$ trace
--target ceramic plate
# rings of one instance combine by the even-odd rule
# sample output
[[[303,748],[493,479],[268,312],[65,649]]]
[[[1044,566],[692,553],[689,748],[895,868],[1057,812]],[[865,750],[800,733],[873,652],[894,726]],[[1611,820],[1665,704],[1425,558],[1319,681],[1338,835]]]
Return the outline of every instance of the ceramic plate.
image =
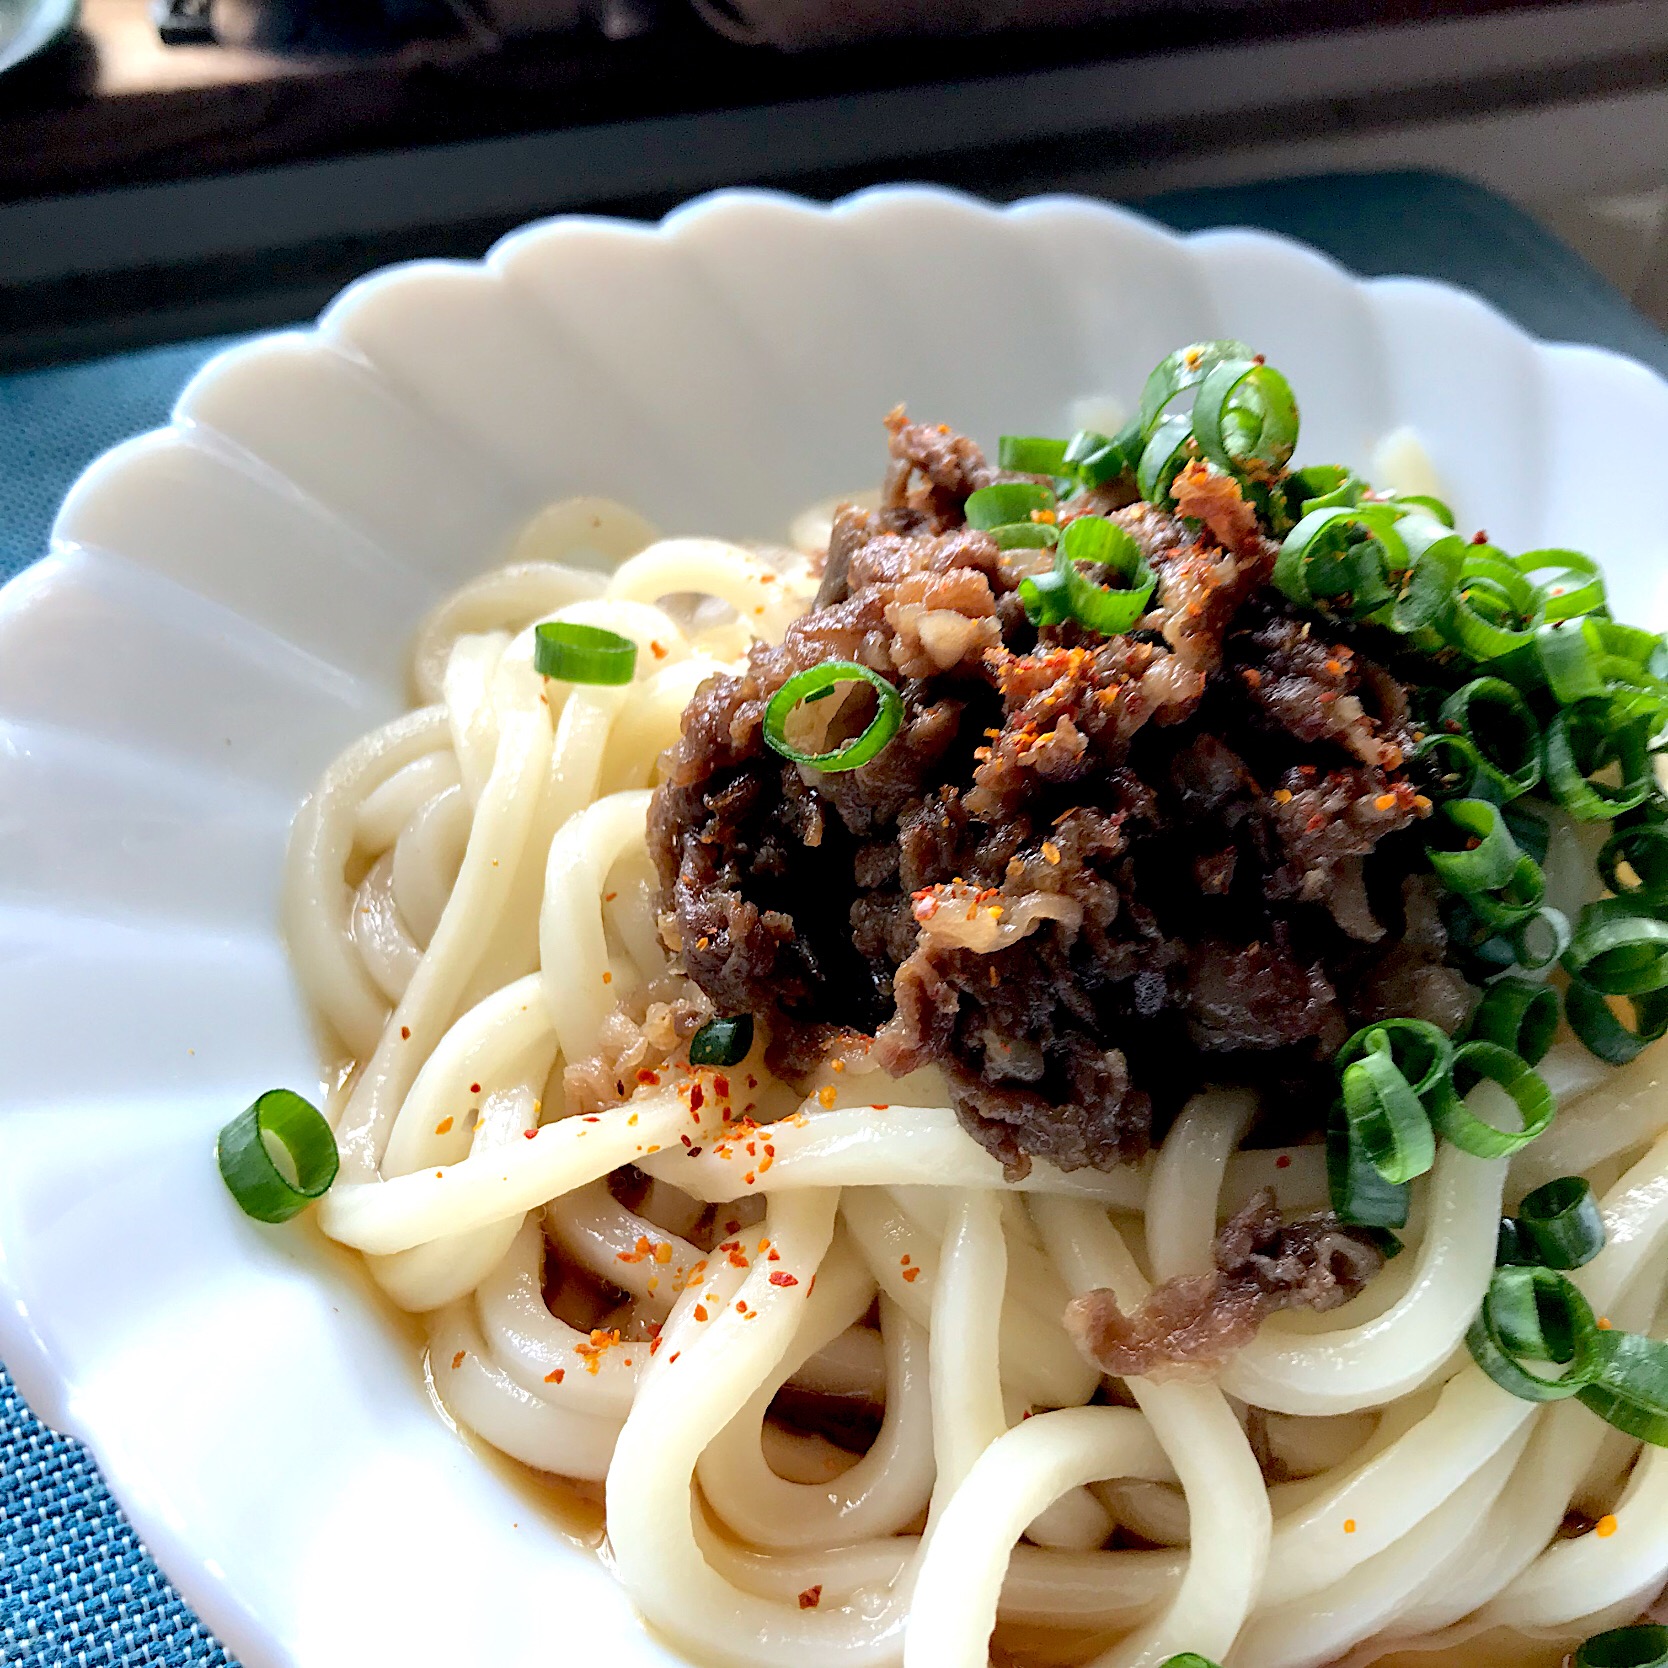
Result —
[[[1133,396],[1146,369],[1177,342],[1230,334],[1254,343],[1285,371],[1304,402],[1301,458],[1367,465],[1386,434],[1413,428],[1463,519],[1512,547],[1576,545],[1604,560],[1621,615],[1655,620],[1667,536],[1620,483],[1643,438],[1668,434],[1668,385],[1635,364],[1595,350],[1538,344],[1473,297],[1422,281],[1358,282],[1308,249],[1234,230],[1179,239],[1130,214],[1080,200],[1035,200],[1001,211],[937,191],[890,188],[825,207],[745,192],[708,197],[654,227],[570,217],[513,234],[483,264],[418,263],[349,288],[313,330],[261,338],[218,357],[184,391],[169,428],[123,445],[90,468],[61,510],[50,556],[0,594],[0,1354],[41,1416],[88,1443],[157,1559],[246,1668],[540,1666],[600,1642],[613,1668],[669,1663],[569,1526],[461,1442],[431,1408],[413,1345],[343,1260],[305,1230],[265,1230],[237,1214],[212,1165],[215,1130],[266,1086],[315,1082],[318,1061],[276,927],[280,855],[294,805],[337,749],[402,708],[402,660],[413,625],[442,592],[500,559],[519,525],[550,499],[585,491],[628,500],[670,532],[775,537],[807,502],[879,479],[883,414],[895,402],[978,435],[1065,431],[1081,401]]]

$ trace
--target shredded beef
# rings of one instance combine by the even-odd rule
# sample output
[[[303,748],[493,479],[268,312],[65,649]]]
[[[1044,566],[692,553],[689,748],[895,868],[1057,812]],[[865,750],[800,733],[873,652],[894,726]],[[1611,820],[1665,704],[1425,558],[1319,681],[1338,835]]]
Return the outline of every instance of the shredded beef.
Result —
[[[965,1126],[1017,1176],[1038,1156],[1070,1169],[1137,1158],[1188,1096],[1208,1081],[1270,1088],[1266,1126],[1279,1140],[1317,1131],[1332,1096],[1330,1056],[1350,1031],[1415,994],[1429,1011],[1464,1014],[1465,986],[1444,966],[1446,942],[1420,888],[1417,819],[1429,809],[1404,769],[1411,748],[1406,694],[1369,639],[1299,614],[1270,583],[1275,553],[1233,478],[1195,461],[1177,479],[1179,514],[1135,503],[1116,485],[1062,506],[1063,521],[1090,508],[1127,528],[1158,580],[1148,613],[1125,635],[1028,624],[1017,588],[1049,553],[1006,550],[964,522],[967,495],[999,478],[972,442],[939,426],[910,423],[900,409],[887,418],[892,462],[879,510],[838,514],[817,605],[775,646],[755,644],[741,675],[710,678],[690,702],[650,814],[668,941],[718,1011],[754,1013],[769,1024],[772,1065],[788,1074],[808,1069],[839,1034],[866,1033],[887,1069],[942,1068]],[[826,774],[787,762],[763,743],[763,708],[790,675],[830,659],[853,660],[888,677],[903,695],[902,728],[871,763]],[[851,701],[823,709],[834,726],[863,722]]]
[[[1383,1265],[1383,1254],[1364,1232],[1342,1226],[1329,1211],[1282,1221],[1271,1189],[1262,1191],[1220,1228],[1213,1246],[1214,1267],[1209,1273],[1172,1279],[1157,1286],[1135,1310],[1124,1313],[1110,1290],[1093,1290],[1071,1301],[1065,1323],[1085,1356],[1106,1373],[1120,1377],[1160,1375],[1181,1368],[1205,1371],[1219,1367],[1254,1335],[1264,1319],[1280,1310],[1301,1307],[1323,1312],[1343,1304],[1359,1293]]]

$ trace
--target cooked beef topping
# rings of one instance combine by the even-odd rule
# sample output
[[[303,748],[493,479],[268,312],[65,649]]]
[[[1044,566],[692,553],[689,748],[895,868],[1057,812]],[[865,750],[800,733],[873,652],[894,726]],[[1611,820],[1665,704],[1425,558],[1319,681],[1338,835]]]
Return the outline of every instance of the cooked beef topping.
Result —
[[[1179,1368],[1207,1371],[1219,1367],[1254,1335],[1264,1319],[1283,1309],[1303,1307],[1325,1312],[1356,1296],[1383,1265],[1383,1254],[1364,1231],[1343,1227],[1329,1211],[1282,1221],[1271,1189],[1254,1197],[1219,1230],[1213,1246],[1214,1268],[1208,1273],[1163,1281],[1133,1312],[1123,1312],[1110,1290],[1092,1290],[1071,1301],[1065,1323],[1086,1357],[1108,1374],[1120,1377],[1164,1375]]]
[[[887,419],[892,460],[880,509],[838,514],[818,603],[775,647],[756,643],[741,674],[712,677],[692,698],[650,814],[668,941],[719,1012],[752,1012],[770,1025],[773,1065],[790,1075],[810,1067],[839,1032],[867,1033],[888,1069],[942,1068],[965,1126],[1016,1175],[1038,1156],[1064,1167],[1106,1166],[1141,1155],[1184,1099],[1209,1080],[1275,1088],[1274,1138],[1315,1131],[1332,1099],[1331,1056],[1350,1031],[1414,994],[1432,1014],[1465,1008],[1426,889],[1415,820],[1429,808],[1407,776],[1407,695],[1366,638],[1300,615],[1269,582],[1275,553],[1232,478],[1196,461],[1176,481],[1177,513],[1125,502],[1115,487],[1061,505],[1063,521],[1087,507],[1126,527],[1158,578],[1149,611],[1128,634],[1100,636],[1072,622],[1039,631],[1026,620],[1017,587],[1050,553],[1006,550],[964,521],[967,494],[998,479],[973,442],[896,412]],[[902,728],[870,764],[824,774],[781,758],[763,742],[764,706],[790,675],[833,658],[861,663],[893,681],[903,696]]]

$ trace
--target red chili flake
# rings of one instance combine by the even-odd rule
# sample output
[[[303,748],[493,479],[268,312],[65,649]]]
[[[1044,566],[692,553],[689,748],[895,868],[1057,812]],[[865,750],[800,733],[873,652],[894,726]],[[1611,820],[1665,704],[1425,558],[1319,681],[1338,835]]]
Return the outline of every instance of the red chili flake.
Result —
[[[650,1347],[650,1352],[651,1356],[655,1355],[660,1347],[662,1340],[658,1334],[651,1340]]]
[[[905,1253],[900,1258],[900,1262],[901,1266],[908,1266],[912,1261],[912,1255]]]
[[[769,1252],[766,1260],[773,1262],[780,1260],[780,1253],[773,1247]]]
[[[708,1319],[708,1312],[703,1304],[698,1303],[694,1308],[694,1319],[699,1323],[705,1323]]]
[[[460,1349],[452,1359],[451,1367],[453,1371],[458,1370],[465,1358],[466,1351]]]
[[[903,1270],[903,1278],[906,1283],[913,1283],[919,1276],[922,1270],[918,1267],[911,1267]]]
[[[697,1144],[689,1147],[687,1156],[694,1158],[698,1158],[703,1153],[703,1148]]]
[[[738,1299],[735,1305],[737,1312],[745,1315],[747,1308],[745,1300]]]
[[[650,645],[653,655],[657,660],[666,658],[668,651],[658,640],[652,640]]]
[[[661,1080],[659,1073],[647,1068],[640,1068],[637,1074],[637,1079],[640,1084],[658,1086]]]
[[[704,1093],[703,1086],[697,1081],[691,1088],[690,1099],[690,1107],[692,1112],[698,1112],[704,1102]]]
[[[1282,1154],[1275,1160],[1275,1167],[1282,1170],[1289,1167],[1292,1161],[1290,1156],[1286,1154]]]
[[[593,1124],[600,1121],[599,1115],[586,1115],[583,1119],[584,1122]]]
[[[524,1137],[529,1140],[535,1139],[538,1133],[537,1127],[524,1130]]]
[[[717,1075],[713,1080],[713,1085],[715,1092],[719,1097],[729,1099],[731,1092],[731,1087],[727,1076]]]
[[[555,1384],[561,1384],[565,1377],[565,1369],[558,1367],[545,1376],[545,1382]]]
[[[668,1365],[675,1363],[681,1354],[681,1351],[677,1351],[668,1357]]]
[[[470,1085],[470,1092],[473,1094],[480,1094],[482,1086],[477,1082]]]
[[[749,1074],[746,1081],[749,1089],[756,1089],[758,1086],[758,1081],[755,1076]]]
[[[801,1610],[818,1608],[823,1588],[820,1583],[801,1592],[798,1596],[798,1603]]]
[[[401,1036],[402,1040],[409,1040],[411,1033],[409,1026],[401,1026]]]
[[[447,1116],[440,1121],[435,1127],[435,1133],[438,1135],[443,1135],[449,1132],[454,1126],[454,1120],[451,1116]]]
[[[798,1286],[797,1277],[785,1271],[778,1270],[772,1272],[769,1276],[769,1283],[774,1286],[786,1288]]]
[[[756,1179],[756,1172],[750,1171],[745,1173],[743,1178],[744,1184],[750,1186],[754,1184]]]

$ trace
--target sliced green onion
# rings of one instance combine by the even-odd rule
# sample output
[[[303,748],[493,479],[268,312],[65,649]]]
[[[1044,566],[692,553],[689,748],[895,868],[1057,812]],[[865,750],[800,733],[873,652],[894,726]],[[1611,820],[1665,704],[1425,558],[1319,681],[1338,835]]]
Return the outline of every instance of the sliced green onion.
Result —
[[[1214,365],[1199,386],[1193,411],[1192,430],[1203,455],[1231,473],[1267,480],[1285,466],[1296,446],[1300,415],[1288,381],[1280,372],[1252,357],[1225,358]]]
[[[222,1179],[241,1209],[256,1220],[272,1223],[287,1221],[328,1191],[337,1174],[339,1161],[334,1134],[321,1113],[303,1097],[286,1089],[273,1089],[263,1094],[219,1132],[216,1155]],[[293,1181],[281,1170],[271,1149],[275,1145],[283,1151],[293,1172]]]
[[[1653,910],[1668,906],[1668,826],[1652,823],[1639,823],[1615,832],[1601,849],[1596,860],[1597,870],[1606,888],[1618,897]],[[1624,863],[1631,874],[1631,881],[1621,873]]]
[[[1668,1344],[1639,1334],[1612,1332],[1604,1334],[1610,1345],[1596,1383],[1579,1392],[1579,1399],[1592,1411],[1628,1435],[1658,1446],[1668,1446]]]
[[[752,1046],[754,1034],[754,1021],[751,1013],[732,1017],[716,1017],[706,1022],[694,1034],[689,1045],[689,1061],[692,1066],[730,1067],[739,1064],[748,1054]]]
[[[536,626],[533,664],[538,675],[578,684],[623,685],[632,682],[638,649],[632,640],[604,628],[566,621],[547,621]]]
[[[1193,449],[1191,422],[1186,418],[1168,418],[1158,426],[1144,446],[1137,464],[1136,475],[1137,488],[1143,500],[1156,505],[1168,504],[1171,494],[1170,489],[1175,477],[1188,461]]]
[[[1607,686],[1599,671],[1598,660],[1584,621],[1560,619],[1539,627],[1535,634],[1535,647],[1542,674],[1553,696],[1560,705],[1568,706],[1582,700],[1604,696]]]
[[[774,751],[792,761],[826,773],[851,770],[872,761],[900,729],[904,704],[898,691],[886,678],[855,662],[835,660],[806,669],[790,676],[772,697],[764,713],[763,738]],[[875,713],[861,734],[835,748],[816,754],[805,753],[789,743],[784,729],[792,713],[802,702],[840,682],[866,681],[876,692],[877,700]]]
[[[1536,604],[1533,586],[1513,567],[1504,553],[1492,545],[1467,544],[1461,570],[1443,631],[1452,643],[1477,660],[1497,660],[1532,642],[1529,620]]]
[[[1059,531],[1053,523],[1024,521],[1000,525],[987,530],[998,546],[1003,549],[1024,548],[1053,548],[1058,541]]]
[[[1589,1305],[1576,1287],[1559,1272],[1536,1265],[1512,1265],[1497,1269],[1465,1341],[1475,1361],[1498,1386],[1522,1400],[1545,1402],[1566,1399],[1596,1383],[1609,1353],[1609,1335],[1600,1330]],[[1528,1370],[1525,1361],[1566,1366],[1567,1370],[1558,1377]]]
[[[1063,529],[1052,574],[1024,578],[1019,585],[1019,597],[1028,617],[1037,625],[1061,624],[1070,619],[1104,636],[1129,631],[1147,610],[1157,578],[1145,564],[1135,539],[1120,525],[1101,516],[1086,515],[1075,518]],[[1115,576],[1129,581],[1128,587],[1099,585],[1079,569],[1080,561],[1106,569]]]
[[[1562,1176],[1542,1185],[1522,1199],[1516,1223],[1520,1247],[1530,1258],[1548,1267],[1565,1270],[1584,1266],[1603,1248],[1607,1237],[1603,1219],[1589,1183],[1581,1176]]]
[[[1562,958],[1563,969],[1590,987],[1606,995],[1636,996],[1668,986],[1668,923],[1638,913],[1629,900],[1612,897],[1584,906],[1572,942]]]
[[[1430,824],[1434,837],[1458,843],[1456,850],[1427,844],[1427,854],[1436,874],[1450,890],[1462,895],[1471,909],[1486,923],[1497,928],[1508,928],[1534,915],[1544,902],[1544,877],[1537,863],[1520,850],[1505,823],[1499,807],[1488,800],[1473,798],[1451,802],[1441,807],[1441,815]]]
[[[1546,729],[1544,738],[1546,777],[1555,797],[1578,820],[1609,820],[1639,807],[1658,792],[1648,747],[1649,719],[1618,723],[1610,702],[1586,701],[1555,713]],[[1612,767],[1619,767],[1623,779],[1617,787],[1592,778]]]
[[[1331,1206],[1341,1223],[1384,1229],[1400,1228],[1408,1221],[1410,1190],[1406,1184],[1387,1182],[1368,1158],[1341,1105],[1336,1108],[1327,1128],[1326,1159]]]
[[[1668,1627],[1655,1624],[1639,1624],[1605,1631],[1590,1638],[1577,1649],[1572,1660],[1572,1668],[1668,1668]]]
[[[1546,986],[1511,977],[1496,980],[1488,986],[1469,1026],[1469,1038],[1491,1042],[1512,1052],[1532,1067],[1546,1055],[1559,1021],[1559,1005],[1556,993]]]
[[[1412,565],[1411,556],[1397,528],[1400,513],[1390,505],[1365,504],[1318,509],[1303,517],[1284,539],[1272,576],[1277,587],[1299,606],[1360,617],[1396,599],[1397,591],[1392,577],[1404,575]]]
[[[1199,385],[1219,363],[1229,359],[1248,360],[1254,358],[1252,350],[1243,343],[1231,338],[1190,344],[1169,354],[1149,375],[1143,388],[1138,415],[1142,435],[1149,438],[1170,404],[1180,394]]]
[[[985,530],[1030,521],[1032,511],[1053,510],[1057,503],[1056,493],[1049,487],[1026,481],[999,482],[977,490],[966,499],[965,512],[967,525],[976,529]]]
[[[1498,677],[1483,677],[1469,681],[1444,700],[1438,721],[1449,734],[1466,736],[1478,753],[1479,780],[1488,785],[1487,797],[1501,804],[1532,789],[1541,780],[1541,733],[1523,697],[1511,685]]]
[[[1446,525],[1422,514],[1408,514],[1396,524],[1396,533],[1406,553],[1407,568],[1391,580],[1400,587],[1387,616],[1377,621],[1406,636],[1436,626],[1446,612],[1463,567],[1466,545]]]
[[[1425,762],[1430,772],[1427,782],[1434,798],[1492,798],[1493,769],[1486,765],[1477,745],[1467,735],[1436,730],[1427,733],[1415,746],[1414,757]]]
[[[1516,1152],[1542,1134],[1554,1117],[1557,1103],[1543,1079],[1512,1050],[1490,1041],[1472,1040],[1455,1049],[1452,1082],[1439,1085],[1428,1100],[1430,1123],[1455,1146],[1481,1158],[1496,1158]],[[1510,1096],[1521,1118],[1521,1128],[1515,1131],[1502,1130],[1473,1114],[1462,1099],[1476,1082],[1486,1078],[1500,1086]]]
[[[1550,844],[1550,828],[1544,817],[1520,803],[1511,803],[1501,807],[1503,820],[1519,847],[1537,862],[1544,864]]]
[[[1572,1030],[1592,1054],[1612,1065],[1623,1065],[1637,1057],[1644,1048],[1668,1034],[1668,990],[1651,991],[1628,999],[1634,1017],[1631,1027],[1615,1011],[1614,1002],[1579,979],[1571,979],[1565,993],[1565,1013]]]
[[[1551,967],[1564,953],[1572,939],[1572,929],[1561,911],[1544,904],[1531,915],[1515,924],[1507,934],[1515,964],[1526,971],[1535,972]]]
[[[1542,549],[1524,553],[1513,559],[1513,565],[1534,583],[1538,618],[1543,621],[1552,622],[1589,614],[1605,606],[1605,591],[1601,567],[1593,558],[1582,553],[1563,549]]]
[[[1497,1267],[1529,1262],[1535,1260],[1523,1250],[1516,1220],[1503,1215],[1498,1224],[1495,1262]]]
[[[1188,1651],[1176,1654],[1166,1659],[1160,1668],[1219,1668],[1216,1663],[1195,1652]]]
[[[1019,473],[1060,477],[1066,475],[1067,442],[1056,439],[1003,435],[999,441],[998,461],[1001,468]]]
[[[1287,499],[1295,508],[1295,521],[1319,509],[1356,505],[1367,490],[1367,484],[1345,467],[1334,465],[1315,465],[1293,472],[1287,482]]]
[[[1072,472],[1081,486],[1090,489],[1116,479],[1130,470],[1132,466],[1124,447],[1117,441],[1095,431],[1080,430],[1068,441],[1064,460],[1068,470]]]
[[[1450,1039],[1435,1025],[1409,1018],[1395,1018],[1360,1029],[1344,1045],[1338,1055],[1344,1106],[1352,1131],[1368,1161],[1387,1182],[1404,1183],[1429,1170],[1435,1156],[1434,1134],[1421,1099],[1446,1080],[1455,1054]]]
[[[1456,526],[1454,512],[1446,502],[1432,495],[1414,494],[1399,494],[1392,499],[1396,505],[1424,514],[1450,530]]]

